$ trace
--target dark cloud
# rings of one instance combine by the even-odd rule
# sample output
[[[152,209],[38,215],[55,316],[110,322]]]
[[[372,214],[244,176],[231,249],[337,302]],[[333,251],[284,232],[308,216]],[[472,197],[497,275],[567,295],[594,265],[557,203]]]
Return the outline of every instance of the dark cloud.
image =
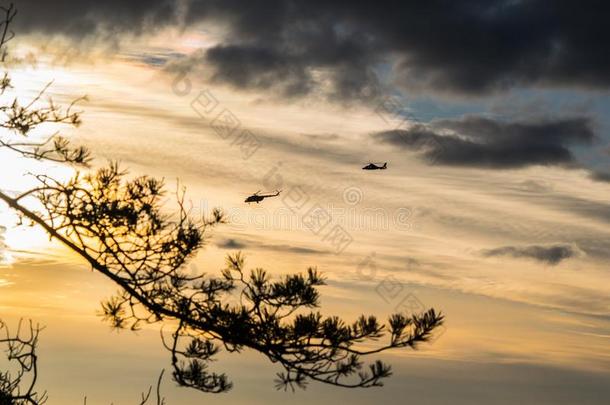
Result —
[[[373,138],[401,148],[420,151],[427,160],[444,165],[491,168],[518,168],[533,165],[575,165],[575,159],[570,149],[571,145],[591,144],[595,137],[592,124],[588,118],[583,117],[560,119],[544,119],[537,121],[503,121],[474,116],[467,116],[460,119],[436,121],[429,125],[419,124],[404,130],[395,130],[372,134]]]
[[[246,246],[246,244],[239,242],[234,239],[225,239],[216,243],[216,246],[223,249],[244,249]]]
[[[208,51],[201,63],[211,62],[216,68],[213,78],[218,81],[230,83],[239,88],[263,89],[276,87],[284,94],[290,96],[304,95],[310,92],[313,81],[309,72],[305,69],[305,65],[300,64],[293,60],[290,55],[282,55],[271,49],[260,46],[245,46],[232,45],[228,46],[217,46]]]
[[[483,256],[488,257],[507,256],[517,258],[525,258],[532,259],[551,265],[557,265],[562,261],[579,255],[579,249],[571,245],[560,245],[546,246],[532,245],[530,246],[508,246],[487,250],[481,252]]]
[[[343,0],[186,0],[182,1],[160,0],[57,0],[53,1],[21,0],[18,5],[21,10],[17,23],[20,32],[64,33],[78,38],[104,30],[116,33],[153,30],[172,24],[190,25],[209,22],[226,24],[228,33],[220,43],[206,52],[203,59],[196,58],[193,63],[206,63],[216,70],[215,78],[239,87],[258,88],[280,87],[283,93],[291,95],[306,94],[324,85],[332,96],[343,99],[371,98],[380,92],[381,82],[397,84],[406,88],[423,87],[440,91],[467,94],[480,94],[516,86],[576,86],[608,89],[610,85],[610,53],[607,48],[610,26],[607,22],[610,3],[597,1],[489,0],[439,0],[425,1],[389,0],[350,2]]]
[[[610,183],[610,172],[596,171],[591,171],[590,176],[593,180],[597,181]]]
[[[19,0],[16,4],[18,15],[14,22],[17,34],[36,32],[48,34],[64,34],[78,38],[98,34],[103,31],[115,33],[117,35],[124,33],[141,33],[154,30],[172,24],[178,24],[179,8],[179,2],[172,0],[131,0],[127,1],[119,0],[57,0],[51,1],[29,0]]]
[[[156,52],[130,52],[123,53],[123,57],[129,60],[141,63],[147,65],[155,67],[162,67],[172,60],[178,58],[182,58],[186,56],[181,53],[170,51],[172,50],[160,50]]]
[[[216,246],[225,249],[239,250],[247,248],[250,249],[255,249],[286,253],[303,254],[307,255],[312,254],[318,255],[323,254],[327,254],[330,252],[317,249],[293,246],[284,244],[272,244],[260,242],[261,241],[251,240],[246,241],[240,240],[238,241],[234,239],[225,239],[216,243]]]

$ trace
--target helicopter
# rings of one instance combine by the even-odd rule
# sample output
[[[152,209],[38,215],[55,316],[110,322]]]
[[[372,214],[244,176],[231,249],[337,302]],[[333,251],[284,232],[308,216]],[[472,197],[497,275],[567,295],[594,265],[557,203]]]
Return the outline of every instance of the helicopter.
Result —
[[[370,163],[362,168],[362,170],[383,170],[387,169],[387,162],[384,162],[382,166],[372,163]]]
[[[245,199],[244,202],[249,203],[254,202],[259,203],[266,198],[279,196],[282,190],[276,190],[276,194],[259,194],[260,190]]]

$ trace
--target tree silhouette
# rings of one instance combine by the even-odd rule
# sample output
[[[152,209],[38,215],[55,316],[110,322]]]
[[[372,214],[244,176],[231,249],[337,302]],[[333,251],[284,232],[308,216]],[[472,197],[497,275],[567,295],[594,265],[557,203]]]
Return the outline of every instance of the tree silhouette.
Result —
[[[255,350],[283,368],[276,378],[277,388],[304,388],[310,380],[342,387],[381,387],[383,379],[391,375],[390,367],[378,360],[366,367],[360,358],[394,348],[415,348],[418,343],[427,341],[436,327],[442,324],[444,317],[432,309],[420,314],[393,314],[384,326],[373,316],[362,316],[350,324],[335,316],[326,317],[316,310],[319,304],[319,288],[325,281],[313,267],[304,274],[288,275],[280,279],[273,279],[261,268],[247,271],[242,253],[228,256],[226,266],[219,275],[189,274],[185,265],[202,246],[207,238],[209,229],[225,221],[221,211],[215,209],[208,218],[192,220],[184,204],[184,191],[178,193],[177,211],[171,214],[165,212],[161,201],[165,194],[163,182],[147,176],[132,178],[114,162],[96,170],[89,169],[92,156],[84,147],[72,147],[69,141],[55,134],[42,141],[30,141],[28,136],[32,130],[45,123],[76,125],[80,124],[80,112],[74,111],[74,102],[65,110],[50,102],[44,107],[37,106],[46,92],[46,86],[32,102],[23,105],[15,98],[13,102],[0,107],[2,134],[0,146],[26,158],[67,163],[75,166],[75,174],[69,181],[61,181],[44,174],[32,174],[39,185],[15,196],[0,190],[0,198],[26,222],[42,227],[50,236],[72,250],[94,269],[114,282],[119,287],[115,295],[102,303],[102,315],[114,327],[136,329],[145,324],[159,324],[163,330],[171,327],[171,334],[161,333],[163,345],[170,351],[174,380],[180,385],[212,393],[224,392],[233,387],[226,374],[209,370],[210,360],[223,348],[229,352],[240,352],[246,349]],[[4,33],[0,45],[3,50],[10,35],[6,29],[14,15],[10,6],[4,22]],[[12,88],[9,74],[0,83],[0,92],[4,94]],[[371,350],[367,344],[386,336],[387,342]],[[239,297],[238,303],[228,304],[230,296]]]
[[[6,356],[9,361],[13,362],[17,365],[17,369],[13,374],[9,371],[4,372],[0,372],[0,405],[10,405],[41,404],[45,403],[47,398],[46,393],[36,393],[35,387],[38,376],[37,359],[36,351],[38,340],[38,336],[41,329],[39,325],[35,325],[30,321],[27,329],[24,333],[23,322],[20,321],[15,334],[11,334],[7,325],[0,321],[0,344],[6,346]],[[29,377],[29,384],[27,381]]]

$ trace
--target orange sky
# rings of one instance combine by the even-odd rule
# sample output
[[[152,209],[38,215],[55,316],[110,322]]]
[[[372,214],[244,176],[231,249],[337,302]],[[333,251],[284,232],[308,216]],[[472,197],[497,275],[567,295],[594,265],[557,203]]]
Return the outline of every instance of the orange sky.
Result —
[[[50,91],[59,102],[86,94],[90,100],[82,105],[84,123],[79,129],[66,131],[76,142],[89,146],[96,157],[95,166],[115,158],[134,175],[144,173],[165,178],[168,188],[174,191],[177,179],[186,187],[194,216],[219,206],[229,213],[232,222],[217,229],[192,265],[207,272],[219,271],[232,245],[242,245],[251,266],[263,266],[275,275],[303,270],[315,264],[331,281],[322,290],[323,311],[352,318],[364,312],[385,316],[410,296],[447,314],[447,324],[438,339],[418,352],[396,351],[386,355],[397,371],[387,387],[374,394],[333,390],[313,385],[305,393],[287,394],[273,392],[274,367],[256,355],[230,356],[214,365],[229,372],[237,388],[225,396],[213,397],[174,388],[168,377],[164,386],[170,403],[264,403],[284,401],[330,403],[340,398],[358,403],[384,398],[393,404],[404,386],[415,392],[438,382],[446,387],[434,395],[437,403],[471,394],[485,403],[510,403],[506,396],[491,397],[492,393],[523,388],[524,374],[535,383],[525,388],[532,398],[544,399],[545,386],[567,381],[586,384],[592,394],[607,389],[610,360],[610,288],[607,258],[582,254],[554,266],[522,258],[484,257],[483,250],[518,244],[609,240],[609,224],[601,219],[610,197],[609,185],[591,181],[584,172],[548,167],[491,172],[486,170],[431,167],[410,155],[376,143],[366,136],[389,125],[368,107],[338,107],[322,101],[298,101],[282,104],[191,77],[193,89],[183,97],[172,92],[173,76],[123,55],[64,66],[49,64],[42,57],[37,67],[17,66],[12,72],[19,98],[28,99],[49,80],[55,80]],[[78,403],[86,394],[88,404],[133,403],[169,362],[155,330],[115,334],[96,315],[100,301],[115,288],[60,247],[49,243],[41,231],[13,228],[15,218],[2,206],[0,210],[6,254],[0,269],[0,316],[11,322],[25,316],[48,326],[41,336],[41,386],[49,391],[50,404]],[[260,149],[247,160],[238,146],[218,136],[208,118],[199,116],[190,105],[206,89],[261,141]],[[303,219],[314,205],[330,211],[332,225],[342,226],[353,240],[343,252],[303,225]],[[21,190],[29,184],[23,172],[42,169],[66,177],[71,170],[53,165],[35,165],[2,152],[2,190]],[[266,200],[258,207],[242,203],[247,194],[277,187],[286,195],[301,189],[308,201],[294,213],[286,209],[286,197]],[[363,172],[359,167],[370,161],[387,161],[391,168],[385,172]],[[180,50],[201,39],[190,34],[181,39]],[[396,298],[383,292],[388,283],[401,288]],[[568,383],[555,393],[571,399]],[[360,265],[371,257],[375,268]]]

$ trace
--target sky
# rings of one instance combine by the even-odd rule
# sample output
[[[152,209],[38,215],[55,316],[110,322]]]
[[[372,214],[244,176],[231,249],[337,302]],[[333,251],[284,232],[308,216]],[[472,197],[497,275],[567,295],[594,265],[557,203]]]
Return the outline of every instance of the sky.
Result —
[[[117,288],[35,228],[19,227],[7,206],[1,206],[0,317],[10,324],[27,317],[46,326],[40,341],[40,386],[49,392],[49,404],[109,404],[134,404],[165,368],[163,391],[169,404],[336,403],[335,401],[403,403],[406,398],[426,404],[605,403],[610,380],[610,69],[606,41],[610,34],[605,18],[608,6],[599,2],[487,1],[373,2],[153,0],[145,1],[20,0],[6,66],[15,88],[1,100],[31,100],[48,82],[53,101],[63,104],[86,94],[80,128],[50,128],[93,150],[95,168],[115,159],[133,175],[145,174],[166,179],[168,211],[176,207],[171,195],[185,186],[191,215],[199,218],[218,206],[227,213],[229,222],[215,229],[189,266],[194,271],[219,272],[228,253],[244,251],[249,267],[263,267],[276,276],[316,267],[329,279],[321,290],[322,312],[352,319],[365,312],[384,317],[395,311],[434,307],[447,317],[432,341],[416,351],[396,350],[381,356],[395,368],[384,388],[348,391],[316,384],[294,394],[274,391],[275,366],[257,354],[222,355],[215,366],[228,373],[236,387],[229,393],[213,396],[177,388],[169,377],[169,354],[162,349],[157,326],[137,333],[114,331],[99,318],[100,302]],[[19,158],[0,149],[3,171],[1,189],[16,192],[32,185],[31,171],[68,179],[73,168]],[[282,194],[254,206],[243,203],[248,194],[282,190]],[[368,162],[388,163],[387,171],[362,171]],[[322,215],[322,223],[310,221],[313,214]]]

